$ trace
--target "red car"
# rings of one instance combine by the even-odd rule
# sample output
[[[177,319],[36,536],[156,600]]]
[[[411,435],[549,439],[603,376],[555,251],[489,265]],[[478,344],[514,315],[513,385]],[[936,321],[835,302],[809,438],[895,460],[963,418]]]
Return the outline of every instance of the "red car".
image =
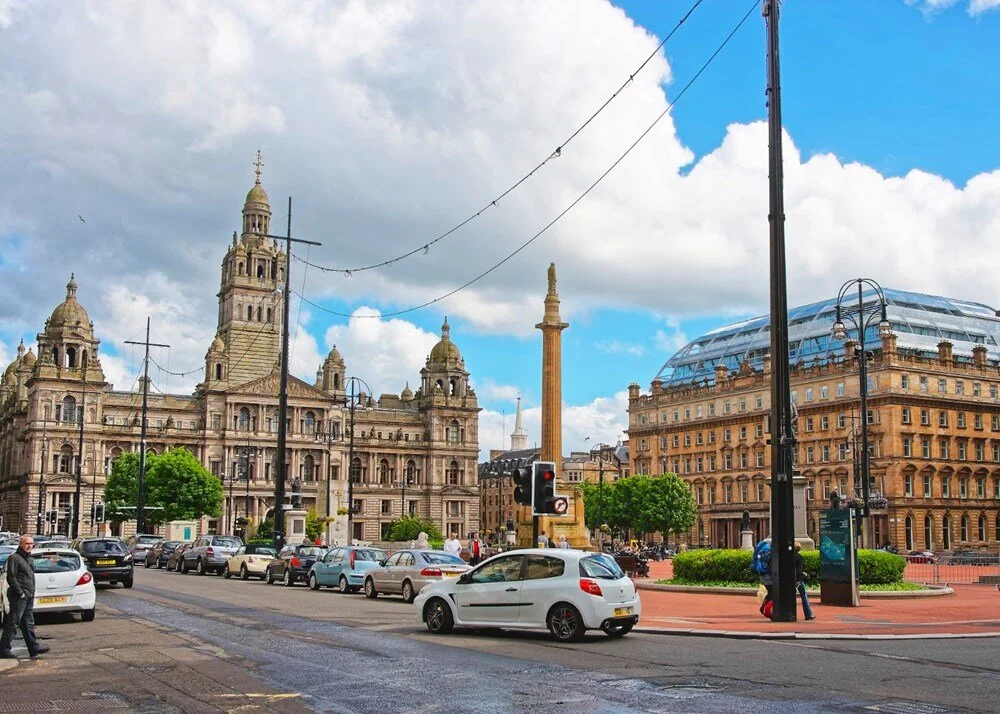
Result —
[[[914,550],[909,552],[904,556],[909,563],[928,563],[932,564],[937,562],[937,559],[935,555],[932,551],[918,551]]]

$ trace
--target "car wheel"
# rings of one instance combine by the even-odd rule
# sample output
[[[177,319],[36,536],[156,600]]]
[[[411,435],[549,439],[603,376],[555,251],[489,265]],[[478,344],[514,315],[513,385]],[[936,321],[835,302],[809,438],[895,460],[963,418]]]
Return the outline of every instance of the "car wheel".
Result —
[[[229,579],[232,577],[232,573],[231,573],[229,568],[228,565],[223,568],[222,573],[225,579]]]
[[[617,624],[605,623],[601,628],[606,635],[611,638],[620,638],[632,631],[634,625],[633,621],[622,624]]]
[[[286,568],[284,574],[282,584],[286,587],[290,587],[294,584],[295,580],[289,568]]]
[[[364,590],[366,598],[374,599],[378,597],[378,592],[375,588],[374,582],[372,578],[367,578],[364,585]]]
[[[308,579],[308,585],[311,590],[319,590],[320,586],[317,578],[315,572],[310,572]]]
[[[196,575],[203,576],[207,573],[204,562],[200,557],[196,564]]]
[[[339,585],[339,592],[343,594],[348,594],[351,590],[349,583],[345,575],[341,575],[338,585]]]
[[[240,572],[240,577],[242,581],[247,581],[249,577],[249,572],[245,563],[241,565]]]
[[[147,570],[148,569],[151,567],[151,564],[148,557],[147,557],[144,562],[144,566]]]
[[[130,579],[124,580],[122,582],[123,587],[127,589],[133,587],[133,580],[131,577]]]
[[[585,631],[585,626],[577,609],[572,605],[565,603],[560,603],[553,607],[548,616],[548,628],[555,639],[561,642],[571,642],[583,640]]]
[[[274,584],[274,579],[272,569],[268,568],[265,575],[265,579],[268,585]]]
[[[454,627],[454,620],[450,609],[446,602],[439,598],[434,598],[428,602],[424,609],[424,619],[428,629],[431,633],[438,634],[446,634],[452,631]]]
[[[180,573],[186,575],[189,571],[186,561],[182,560],[179,563],[179,568],[178,568]]]
[[[415,598],[415,594],[411,582],[407,580],[403,583],[402,592],[402,597],[406,603],[412,603]]]
[[[95,619],[96,613],[96,608],[88,610],[81,611],[81,618],[82,622],[91,622]]]

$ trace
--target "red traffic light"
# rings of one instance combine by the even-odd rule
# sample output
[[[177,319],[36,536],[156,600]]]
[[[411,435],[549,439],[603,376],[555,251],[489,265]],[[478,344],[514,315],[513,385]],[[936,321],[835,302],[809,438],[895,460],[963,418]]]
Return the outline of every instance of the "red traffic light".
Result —
[[[546,470],[543,474],[543,479],[547,481],[552,480],[555,478],[555,473],[551,470]]]

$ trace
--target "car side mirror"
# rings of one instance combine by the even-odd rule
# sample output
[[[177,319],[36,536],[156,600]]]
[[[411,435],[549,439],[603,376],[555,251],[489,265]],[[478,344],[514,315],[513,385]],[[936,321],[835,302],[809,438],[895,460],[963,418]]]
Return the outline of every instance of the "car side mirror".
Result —
[[[457,582],[460,584],[467,584],[472,582],[471,574],[467,573],[463,573],[459,578]]]

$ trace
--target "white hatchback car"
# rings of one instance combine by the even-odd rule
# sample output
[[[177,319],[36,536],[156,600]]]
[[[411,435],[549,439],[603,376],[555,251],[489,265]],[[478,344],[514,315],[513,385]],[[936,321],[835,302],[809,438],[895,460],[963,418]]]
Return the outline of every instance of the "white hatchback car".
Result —
[[[422,590],[414,602],[421,619],[432,633],[448,633],[456,626],[528,629],[548,629],[558,641],[577,641],[582,639],[587,629],[600,629],[611,637],[620,637],[630,632],[639,619],[641,604],[633,582],[622,571],[612,557],[605,554],[563,549],[523,549],[498,554],[457,578],[431,583]]]
[[[49,549],[43,548],[32,548],[31,555],[35,568],[36,588],[34,602],[34,612],[80,612],[83,622],[94,621],[96,610],[96,590],[92,576],[78,552],[67,548]],[[5,571],[0,571],[0,610],[5,618],[9,611],[9,606]]]

